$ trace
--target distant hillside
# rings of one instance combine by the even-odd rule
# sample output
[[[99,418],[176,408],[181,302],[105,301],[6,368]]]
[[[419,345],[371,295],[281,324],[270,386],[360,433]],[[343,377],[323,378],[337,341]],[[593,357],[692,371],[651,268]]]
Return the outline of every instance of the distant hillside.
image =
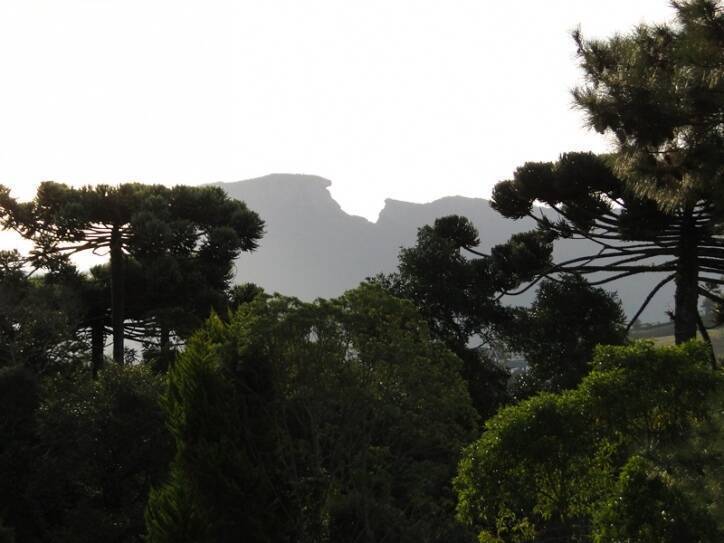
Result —
[[[266,221],[266,233],[258,250],[250,254],[243,254],[237,263],[237,282],[255,282],[267,290],[311,300],[317,297],[334,297],[355,286],[367,276],[396,270],[399,248],[414,245],[417,229],[441,216],[456,214],[468,217],[480,231],[481,249],[487,250],[494,245],[506,241],[512,234],[532,229],[534,221],[527,219],[516,221],[505,219],[491,208],[487,200],[451,196],[424,205],[388,199],[376,223],[345,213],[329,193],[330,180],[315,176],[286,174],[273,174],[264,177],[233,183],[220,184],[230,195],[244,201]],[[627,314],[633,315],[656,280],[653,276],[639,276],[607,285],[606,289],[618,291]],[[643,316],[642,321],[665,321],[665,310],[671,306],[672,292],[671,288],[662,289]],[[571,258],[595,252],[593,243],[567,240],[557,244],[556,259]],[[530,301],[530,295],[514,299],[511,303],[524,304]]]

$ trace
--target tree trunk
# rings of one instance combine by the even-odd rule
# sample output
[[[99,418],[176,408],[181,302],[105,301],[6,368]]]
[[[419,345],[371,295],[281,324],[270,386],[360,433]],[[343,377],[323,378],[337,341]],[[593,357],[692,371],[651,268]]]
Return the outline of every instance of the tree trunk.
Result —
[[[696,337],[698,317],[698,274],[697,251],[697,234],[694,224],[691,210],[687,209],[684,215],[678,250],[678,261],[675,282],[676,282],[674,319],[675,337],[676,345]]]
[[[709,349],[710,360],[712,367],[712,369],[717,370],[717,359],[716,355],[711,338],[703,321],[699,313],[697,321],[699,331],[704,341],[707,345]]]
[[[158,368],[164,371],[169,370],[172,360],[172,354],[170,342],[170,328],[165,322],[165,317],[161,317],[159,325],[160,328],[159,333],[159,349]]]
[[[159,325],[159,349],[162,357],[166,357],[170,351],[170,332],[169,328],[165,323],[164,319],[162,318]]]
[[[111,319],[112,323],[113,345],[113,358],[115,363],[123,364],[124,360],[124,309],[125,295],[124,276],[125,272],[124,267],[124,256],[122,248],[122,240],[120,228],[114,225],[111,235],[110,253],[111,283],[111,306],[112,312]]]
[[[93,380],[97,377],[98,371],[102,368],[104,359],[104,352],[105,338],[104,327],[102,317],[99,317],[91,323],[91,367]]]

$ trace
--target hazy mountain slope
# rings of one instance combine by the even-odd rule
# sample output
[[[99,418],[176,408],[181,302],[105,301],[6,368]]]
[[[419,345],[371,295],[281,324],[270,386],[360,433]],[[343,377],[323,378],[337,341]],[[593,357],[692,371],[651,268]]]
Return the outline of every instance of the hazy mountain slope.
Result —
[[[242,182],[222,185],[230,195],[246,202],[249,207],[259,213],[266,222],[266,232],[259,249],[253,253],[242,255],[237,264],[237,280],[255,282],[270,291],[275,291],[309,300],[319,297],[332,297],[340,294],[377,270],[379,260],[373,224],[363,218],[347,215],[332,198],[327,189],[331,183],[319,177],[277,174]]]
[[[327,191],[332,182],[321,177],[289,174],[273,174],[264,177],[233,183],[220,184],[231,196],[243,200],[266,221],[266,233],[258,250],[250,254],[243,254],[237,263],[237,282],[255,282],[269,291],[275,291],[309,300],[319,297],[333,297],[356,285],[367,276],[395,270],[400,246],[414,245],[417,229],[441,216],[456,214],[470,218],[479,230],[482,250],[507,240],[512,234],[533,228],[533,221],[527,219],[516,221],[505,219],[491,209],[487,200],[459,197],[447,197],[424,205],[387,199],[376,223],[345,213]],[[657,279],[651,276],[640,276],[611,284],[607,289],[618,291],[628,315],[633,314]],[[592,242],[564,241],[556,245],[556,260],[589,254],[596,251]],[[672,292],[670,288],[659,293],[644,316],[644,320],[664,320],[664,310],[671,304]],[[527,304],[531,295],[514,298],[513,303]]]

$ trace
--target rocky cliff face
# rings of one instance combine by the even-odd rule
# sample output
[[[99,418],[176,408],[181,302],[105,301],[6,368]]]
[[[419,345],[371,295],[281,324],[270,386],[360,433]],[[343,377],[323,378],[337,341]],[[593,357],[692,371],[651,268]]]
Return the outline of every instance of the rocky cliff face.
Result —
[[[534,225],[531,220],[514,221],[503,218],[490,208],[488,200],[459,197],[446,197],[427,204],[418,204],[387,199],[376,223],[345,213],[329,194],[330,180],[315,176],[286,174],[273,174],[259,178],[220,185],[232,196],[244,201],[266,221],[266,233],[257,252],[242,255],[237,263],[236,281],[241,282],[254,282],[270,292],[278,292],[308,300],[337,296],[366,278],[381,272],[393,272],[396,268],[399,248],[413,246],[418,228],[446,215],[456,214],[468,217],[479,230],[482,250],[487,251],[494,245],[505,242],[512,234],[532,229]],[[617,291],[628,314],[633,314],[657,279],[651,276],[640,276],[610,284],[604,288]],[[595,246],[587,242],[569,240],[557,243],[555,254],[557,260],[595,253]],[[644,316],[645,321],[665,320],[664,310],[672,303],[671,289],[659,293]],[[508,300],[509,304],[527,304],[532,297],[528,295]]]

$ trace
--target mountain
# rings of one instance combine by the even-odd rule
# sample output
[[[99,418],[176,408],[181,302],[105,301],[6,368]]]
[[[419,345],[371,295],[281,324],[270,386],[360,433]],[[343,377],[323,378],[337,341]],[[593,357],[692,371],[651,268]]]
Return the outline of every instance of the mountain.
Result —
[[[505,242],[513,234],[535,228],[532,219],[513,220],[505,219],[492,209],[487,200],[455,196],[447,197],[425,204],[419,204],[387,199],[376,223],[345,213],[328,191],[332,181],[316,176],[292,174],[272,174],[263,177],[232,183],[218,183],[230,196],[244,201],[266,221],[266,231],[259,249],[252,253],[243,253],[237,261],[236,282],[254,282],[267,290],[310,300],[319,297],[334,297],[355,286],[368,276],[396,270],[399,248],[414,245],[417,229],[444,215],[456,214],[468,217],[480,231],[481,250],[487,251],[494,245]],[[627,314],[633,315],[657,280],[653,275],[640,275],[609,284],[604,288],[618,292]],[[555,255],[556,261],[595,253],[598,248],[590,241],[564,240],[556,243]],[[661,290],[642,317],[643,322],[666,320],[665,311],[672,305],[673,291],[669,288]],[[530,302],[533,293],[508,298],[506,302],[522,305]]]

